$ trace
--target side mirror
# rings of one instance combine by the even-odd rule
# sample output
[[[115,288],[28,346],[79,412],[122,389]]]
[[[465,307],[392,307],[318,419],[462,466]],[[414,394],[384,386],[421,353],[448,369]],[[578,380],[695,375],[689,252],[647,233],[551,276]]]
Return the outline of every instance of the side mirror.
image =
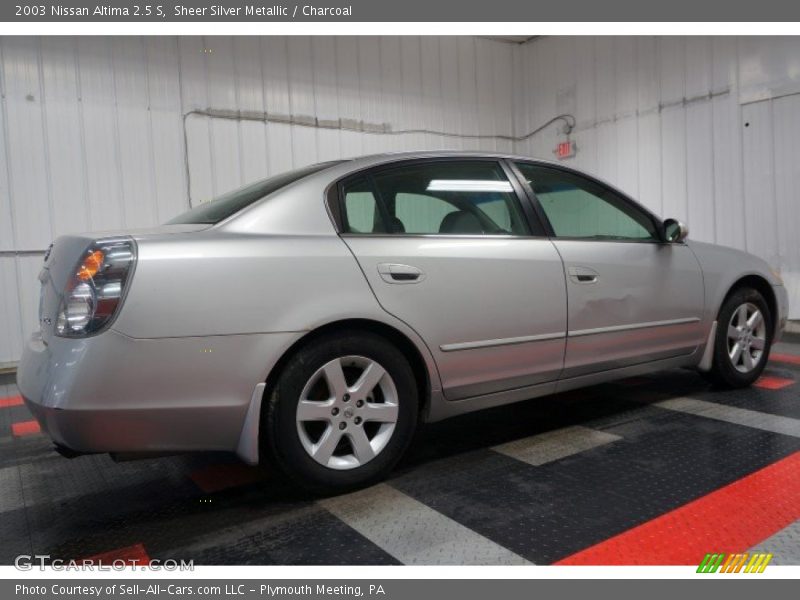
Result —
[[[681,243],[686,239],[689,233],[688,227],[679,220],[670,218],[665,220],[663,223],[663,228],[665,240],[670,243]]]

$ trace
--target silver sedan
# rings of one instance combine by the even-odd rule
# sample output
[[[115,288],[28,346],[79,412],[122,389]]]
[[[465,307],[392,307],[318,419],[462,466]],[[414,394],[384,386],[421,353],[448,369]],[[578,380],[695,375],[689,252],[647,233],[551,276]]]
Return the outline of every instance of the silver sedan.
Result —
[[[161,227],[130,232],[62,236],[53,243],[41,271],[40,329],[28,343],[18,373],[18,385],[30,409],[64,456],[103,452],[121,456],[208,450],[234,451],[250,465],[270,459],[286,475],[315,492],[330,493],[365,485],[385,476],[405,451],[419,423],[656,370],[694,366],[720,387],[746,387],[758,378],[787,319],[787,294],[779,276],[759,258],[736,250],[687,240],[687,227],[673,219],[663,220],[605,182],[564,166],[514,156],[461,153],[420,153],[373,156],[318,164],[262,180],[195,207]]]

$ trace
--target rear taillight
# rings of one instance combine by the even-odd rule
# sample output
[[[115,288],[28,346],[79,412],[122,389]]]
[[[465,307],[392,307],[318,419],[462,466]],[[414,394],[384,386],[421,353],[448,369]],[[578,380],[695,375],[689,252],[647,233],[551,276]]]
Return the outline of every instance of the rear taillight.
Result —
[[[135,245],[131,238],[118,238],[95,242],[83,253],[68,282],[58,312],[55,331],[57,335],[67,337],[79,337],[97,333],[110,323],[120,307],[135,260]]]

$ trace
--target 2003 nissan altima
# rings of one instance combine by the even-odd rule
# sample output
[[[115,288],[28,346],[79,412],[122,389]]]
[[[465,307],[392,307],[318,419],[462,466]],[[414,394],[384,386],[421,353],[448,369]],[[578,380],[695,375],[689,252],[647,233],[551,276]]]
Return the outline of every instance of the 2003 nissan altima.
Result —
[[[124,233],[62,236],[54,242],[41,272],[40,331],[28,342],[17,380],[26,403],[62,453],[148,454],[200,450],[229,450],[253,465],[269,457],[287,474],[311,490],[332,493],[368,483],[386,474],[403,454],[418,423],[658,369],[694,366],[721,386],[747,386],[759,376],[787,317],[787,294],[778,275],[760,259],[740,251],[686,240],[687,228],[673,219],[662,220],[608,184],[563,166],[512,156],[453,153],[379,155],[319,164],[266,179],[200,205],[158,228]]]

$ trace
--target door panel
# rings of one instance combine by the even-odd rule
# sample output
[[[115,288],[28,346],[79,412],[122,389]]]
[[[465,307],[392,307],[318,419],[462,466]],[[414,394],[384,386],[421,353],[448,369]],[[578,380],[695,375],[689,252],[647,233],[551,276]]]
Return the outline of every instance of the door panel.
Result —
[[[704,341],[700,320],[704,303],[702,274],[695,256],[687,246],[681,244],[635,243],[604,241],[554,240],[568,274],[567,283],[569,306],[568,314],[569,332],[563,377],[570,377],[612,368],[691,353]]]
[[[415,329],[426,342],[437,363],[446,397],[452,400],[556,380],[563,365],[566,323],[566,294],[562,263],[552,243],[546,239],[514,237],[418,236],[351,236],[342,236],[352,250],[383,308]],[[421,274],[411,282],[402,275],[417,269]],[[387,273],[401,273],[401,282],[393,282]]]
[[[692,251],[686,245],[662,243],[659,221],[642,207],[603,183],[568,169],[530,163],[516,163],[523,181],[551,228],[554,243],[563,261],[566,276],[568,303],[568,335],[563,378],[567,378],[659,359],[691,354],[704,340],[700,323],[704,302],[704,289],[701,268]]]

